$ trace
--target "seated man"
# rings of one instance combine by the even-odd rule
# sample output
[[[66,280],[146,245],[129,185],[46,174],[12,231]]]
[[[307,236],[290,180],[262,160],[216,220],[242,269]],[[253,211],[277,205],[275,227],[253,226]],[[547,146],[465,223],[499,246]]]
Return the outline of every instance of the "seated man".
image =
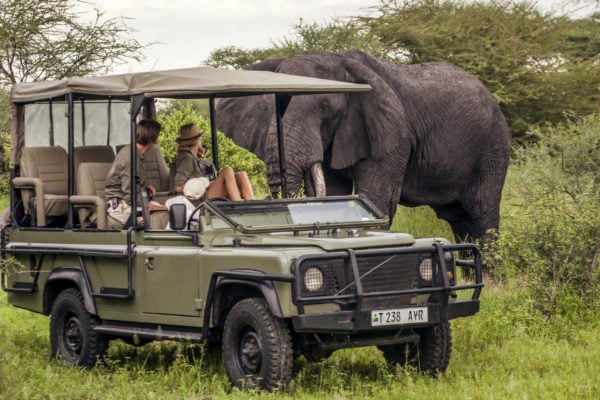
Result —
[[[170,177],[172,181],[170,184],[171,189],[178,193],[181,192],[186,181],[192,178],[202,177],[206,177],[210,179],[211,183],[208,189],[208,198],[223,197],[236,201],[243,199],[247,200],[254,199],[253,189],[245,172],[241,172],[235,173],[231,167],[226,167],[217,175],[214,165],[210,162],[199,158],[205,153],[205,149],[202,145],[201,140],[202,131],[201,133],[195,125],[192,123],[181,126],[179,137],[175,140],[178,144],[177,153],[177,157],[171,168],[171,172]]]
[[[186,207],[186,214],[187,218],[190,218],[197,207],[205,198],[206,191],[209,186],[210,182],[207,177],[201,177],[197,178],[193,178],[188,180],[183,187],[183,193],[166,201],[165,205],[168,209],[174,204],[184,204]],[[167,223],[166,229],[170,229],[170,225]],[[199,216],[196,214],[195,219]]]
[[[110,229],[122,229],[130,218],[132,206],[131,203],[131,181],[130,170],[131,166],[130,153],[130,145],[126,145],[120,150],[115,159],[108,174],[105,185],[105,191],[108,204],[107,215],[107,224]],[[151,184],[147,184],[147,178],[144,173],[143,162],[145,153],[154,146],[157,140],[161,127],[159,123],[153,120],[141,120],[136,127],[136,146],[137,150],[136,171],[140,184],[148,189],[152,195],[156,192],[156,188]],[[141,205],[141,196],[137,196],[138,205]]]

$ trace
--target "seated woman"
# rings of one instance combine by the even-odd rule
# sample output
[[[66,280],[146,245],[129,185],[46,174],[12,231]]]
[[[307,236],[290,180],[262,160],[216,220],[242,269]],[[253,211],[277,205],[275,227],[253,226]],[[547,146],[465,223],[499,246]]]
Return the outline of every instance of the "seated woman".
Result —
[[[207,193],[207,198],[223,197],[235,201],[243,199],[248,200],[254,199],[254,195],[252,187],[246,173],[242,172],[235,173],[231,167],[224,167],[218,175],[212,162],[199,158],[204,154],[205,150],[201,142],[201,134],[195,124],[192,123],[181,126],[179,136],[176,140],[178,145],[177,152],[177,158],[171,166],[170,181],[171,190],[181,194],[184,185],[190,178],[206,177],[211,180]]]

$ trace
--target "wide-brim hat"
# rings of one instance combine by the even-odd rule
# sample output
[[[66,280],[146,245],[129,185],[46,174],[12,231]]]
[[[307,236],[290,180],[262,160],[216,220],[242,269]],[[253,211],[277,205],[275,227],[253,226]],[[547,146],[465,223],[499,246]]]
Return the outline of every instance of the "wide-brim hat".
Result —
[[[197,129],[199,128],[194,127],[193,128],[187,129],[180,133],[179,137],[178,137],[174,140],[178,143],[179,143],[196,140],[197,139],[202,135],[202,132]]]
[[[196,200],[201,198],[205,193],[210,183],[209,179],[205,177],[201,177],[197,178],[193,178],[188,180],[185,184],[183,188],[183,192],[184,196],[191,200]]]

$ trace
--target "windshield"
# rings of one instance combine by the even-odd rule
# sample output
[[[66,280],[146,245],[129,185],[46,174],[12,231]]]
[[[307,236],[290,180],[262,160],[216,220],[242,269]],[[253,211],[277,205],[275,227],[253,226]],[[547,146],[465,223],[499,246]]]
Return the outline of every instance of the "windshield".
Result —
[[[213,226],[217,228],[232,225],[247,228],[264,228],[304,226],[311,227],[317,224],[321,227],[375,222],[380,223],[383,219],[361,199],[356,197],[343,198],[345,199],[326,200],[322,199],[318,200],[306,199],[292,201],[288,200],[259,201],[211,203],[217,213],[213,213]]]

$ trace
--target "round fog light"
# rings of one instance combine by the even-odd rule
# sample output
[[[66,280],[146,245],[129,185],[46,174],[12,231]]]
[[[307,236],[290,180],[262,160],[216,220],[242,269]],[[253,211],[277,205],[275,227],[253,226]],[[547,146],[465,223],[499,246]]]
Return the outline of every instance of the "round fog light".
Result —
[[[304,276],[304,282],[305,286],[308,290],[312,292],[320,290],[323,286],[324,282],[324,278],[323,274],[321,270],[315,267],[310,267],[312,268],[307,269]]]

